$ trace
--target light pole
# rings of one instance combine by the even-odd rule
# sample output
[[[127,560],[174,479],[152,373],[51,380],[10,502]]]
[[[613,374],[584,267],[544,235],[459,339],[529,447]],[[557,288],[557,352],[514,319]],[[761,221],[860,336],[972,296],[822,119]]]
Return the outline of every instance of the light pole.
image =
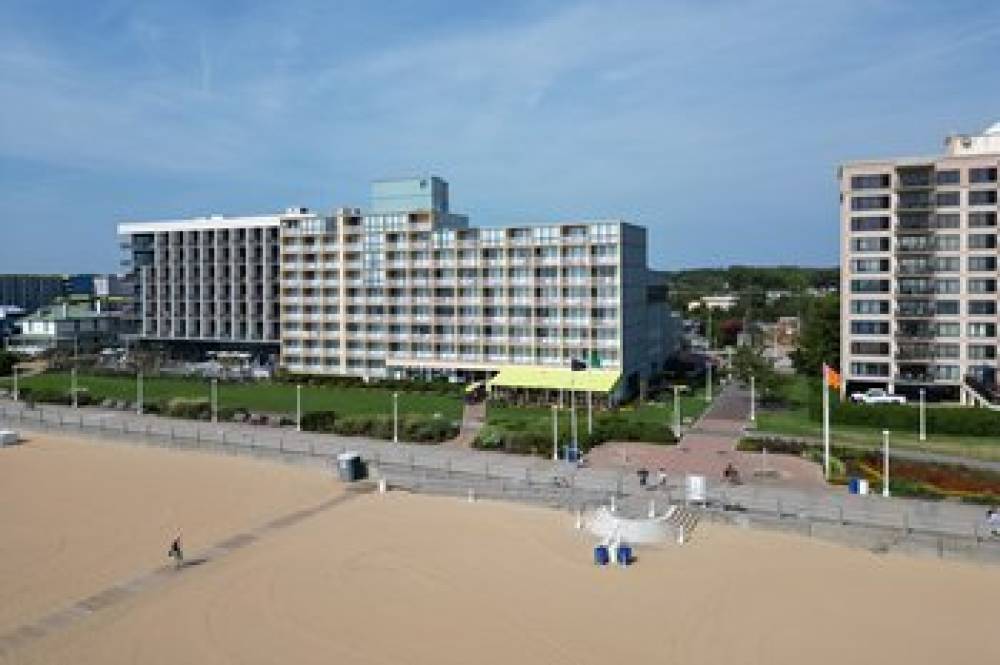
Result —
[[[919,409],[920,422],[919,439],[922,442],[926,441],[926,390],[922,387],[919,391],[919,396],[920,400]]]
[[[889,430],[883,430],[883,486],[882,493],[883,497],[890,497],[889,482],[889,438],[890,434]]]
[[[301,399],[302,385],[297,383],[296,388],[296,431],[301,432],[301,424],[302,410]]]
[[[571,387],[570,391],[571,405],[571,430],[572,448],[578,449],[577,428],[576,408],[575,391],[575,378],[573,375],[571,369]]]
[[[144,390],[143,383],[143,374],[141,370],[137,370],[137,405],[136,409],[137,415],[142,415],[143,413]]]
[[[712,364],[710,358],[706,360],[706,385],[705,402],[709,404],[712,400]]]
[[[755,377],[751,375],[750,380],[750,414],[749,416],[751,423],[755,424]]]
[[[218,380],[215,378],[211,378],[211,418],[213,423],[218,423]]]
[[[398,432],[398,392],[393,392],[393,443],[399,443]]]
[[[13,397],[15,402],[19,401],[18,371],[18,367],[15,363],[12,368],[13,372]]]
[[[588,437],[592,436],[593,432],[593,410],[592,391],[588,390],[587,394],[588,404]]]
[[[552,412],[552,421],[553,443],[553,461],[558,461],[558,406],[554,403],[551,408]]]
[[[71,388],[72,406],[74,409],[78,408],[77,387],[77,368],[74,366],[71,370]]]
[[[675,438],[680,440],[681,436],[681,418],[679,396],[680,386],[675,384],[673,387],[673,414],[674,426],[673,426]]]

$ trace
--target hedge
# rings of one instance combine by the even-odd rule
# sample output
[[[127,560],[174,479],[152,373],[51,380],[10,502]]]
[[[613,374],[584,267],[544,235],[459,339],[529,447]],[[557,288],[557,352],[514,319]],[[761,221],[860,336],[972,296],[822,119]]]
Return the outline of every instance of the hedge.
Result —
[[[331,410],[304,414],[302,420],[302,428],[307,431],[334,433],[345,436],[363,436],[388,440],[393,439],[393,421],[391,416],[380,414],[362,414],[339,417]],[[405,414],[399,418],[399,438],[404,441],[419,443],[437,443],[448,440],[458,435],[459,427],[455,422],[441,418],[419,414]]]
[[[661,423],[657,423],[637,420],[626,415],[611,412],[595,416],[593,433],[588,435],[582,431],[579,435],[579,447],[585,452],[597,445],[609,441],[628,441],[667,444],[677,443],[672,431]],[[485,450],[495,450],[518,454],[551,455],[553,442],[551,430],[547,422],[518,428],[509,426],[485,425],[478,434],[473,444],[477,448]],[[562,435],[559,446],[567,444],[566,437]]]
[[[919,427],[919,409],[911,405],[867,405],[831,400],[831,422],[835,424],[868,427],[879,429],[916,431]],[[962,407],[935,407],[926,409],[926,426],[928,431],[938,434],[962,436],[1000,437],[1000,413],[985,409]],[[822,418],[822,407],[818,398],[809,402],[809,417],[818,423]]]

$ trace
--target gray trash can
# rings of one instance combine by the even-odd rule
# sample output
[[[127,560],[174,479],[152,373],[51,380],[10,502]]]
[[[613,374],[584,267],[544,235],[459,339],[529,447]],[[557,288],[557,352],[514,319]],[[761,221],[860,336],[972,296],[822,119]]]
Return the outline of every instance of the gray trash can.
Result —
[[[353,451],[349,451],[337,455],[338,477],[345,482],[353,482],[364,479],[366,475],[366,470],[364,462],[359,453]]]

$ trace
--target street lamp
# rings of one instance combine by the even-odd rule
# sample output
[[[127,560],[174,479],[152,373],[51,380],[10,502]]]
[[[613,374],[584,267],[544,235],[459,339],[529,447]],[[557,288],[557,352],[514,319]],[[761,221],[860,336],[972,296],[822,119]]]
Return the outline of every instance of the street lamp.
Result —
[[[13,398],[15,402],[19,401],[18,371],[18,367],[15,363],[12,367],[13,373]]]
[[[755,403],[756,399],[755,390],[755,377],[751,375],[750,380],[750,414],[749,416],[751,423],[755,424],[756,419],[755,416]]]
[[[301,424],[302,410],[301,399],[302,385],[297,383],[296,388],[296,431],[301,432]]]
[[[78,408],[77,385],[77,368],[74,366],[71,370],[71,388],[72,406],[74,409]]]
[[[143,389],[143,374],[140,368],[137,372],[137,408],[136,406],[137,415],[142,415],[143,413],[144,390]]]
[[[706,360],[706,385],[705,402],[709,404],[712,400],[712,364],[710,358]]]
[[[889,482],[889,438],[890,434],[889,430],[883,430],[883,486],[882,493],[883,497],[890,497]]]
[[[218,382],[217,378],[211,378],[211,418],[213,423],[218,423]]]
[[[398,399],[399,393],[394,391],[393,396],[393,440],[394,444],[399,442],[398,433]]]
[[[920,423],[919,436],[919,440],[922,442],[926,441],[926,390],[922,387],[919,391],[920,404],[919,405],[919,419]]]
[[[558,461],[558,406],[555,404],[551,405],[552,415],[553,448],[553,461]]]

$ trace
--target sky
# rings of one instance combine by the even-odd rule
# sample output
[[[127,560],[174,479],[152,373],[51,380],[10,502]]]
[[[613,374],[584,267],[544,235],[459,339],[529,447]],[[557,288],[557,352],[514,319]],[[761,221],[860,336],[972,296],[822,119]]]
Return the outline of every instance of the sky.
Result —
[[[594,218],[622,218],[648,227],[650,266],[662,269],[740,264],[834,265],[838,262],[838,163],[854,159],[939,153],[948,132],[975,133],[1000,119],[1000,3],[991,0],[798,2],[762,0],[551,2],[540,0],[477,3],[286,0],[279,2],[3,0],[0,17],[0,272],[102,272],[119,270],[117,222],[218,214],[264,214],[299,205],[325,211],[341,205],[367,207],[369,180],[432,173],[450,180],[452,209],[485,226]]]

